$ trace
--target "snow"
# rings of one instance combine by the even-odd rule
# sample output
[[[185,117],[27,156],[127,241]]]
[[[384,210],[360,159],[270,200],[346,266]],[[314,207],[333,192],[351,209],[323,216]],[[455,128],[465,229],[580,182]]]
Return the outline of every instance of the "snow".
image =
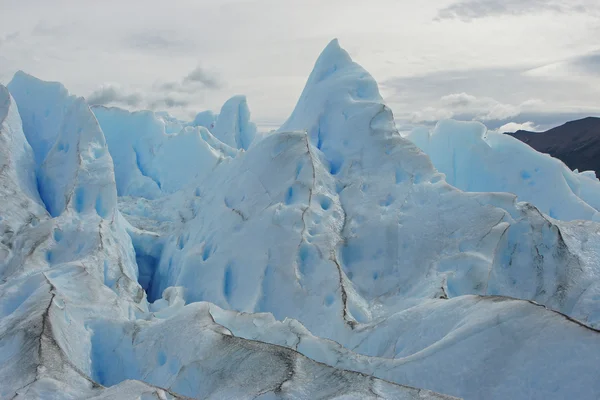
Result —
[[[218,115],[203,111],[191,122],[179,121],[166,113],[87,106],[84,99],[71,95],[61,84],[42,82],[19,71],[7,89],[0,86],[0,188],[4,201],[0,203],[0,398],[162,398],[341,398],[440,399],[449,397],[504,399],[596,398],[600,390],[595,367],[600,361],[600,226],[596,221],[596,181],[591,174],[571,172],[558,161],[483,131],[480,125],[444,121],[432,132],[413,132],[408,140],[398,134],[391,110],[383,103],[376,81],[333,40],[320,55],[291,116],[277,132],[258,136],[243,95],[228,100]],[[522,174],[538,167],[540,178]],[[533,178],[540,192],[527,188]]]

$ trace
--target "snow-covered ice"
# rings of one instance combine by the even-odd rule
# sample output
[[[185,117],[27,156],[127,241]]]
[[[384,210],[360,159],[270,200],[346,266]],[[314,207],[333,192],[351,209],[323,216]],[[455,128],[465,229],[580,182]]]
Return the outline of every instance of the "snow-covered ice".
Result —
[[[600,183],[593,173],[572,171],[561,161],[546,154],[539,153],[524,143],[508,135],[492,131],[488,132],[483,124],[475,122],[461,122],[448,120],[439,122],[433,131],[421,128],[412,131],[407,137],[429,156],[437,169],[445,174],[447,182],[460,189],[471,192],[508,192],[516,194],[519,200],[529,202],[551,217],[562,220],[600,220]]]
[[[293,113],[277,132],[258,136],[245,96],[229,99],[218,114],[204,110],[191,123],[160,113],[88,106],[84,99],[70,94],[61,84],[44,82],[19,71],[7,88],[0,86],[0,192],[6,201],[0,202],[0,398],[112,399],[131,398],[340,398],[441,399],[450,397],[504,399],[598,398],[600,383],[595,367],[600,361],[600,225],[596,222],[600,183],[587,174],[580,174],[510,138],[485,134],[482,125],[443,121],[431,132],[417,130],[404,139],[396,130],[392,111],[383,103],[376,81],[333,40],[318,59]]]

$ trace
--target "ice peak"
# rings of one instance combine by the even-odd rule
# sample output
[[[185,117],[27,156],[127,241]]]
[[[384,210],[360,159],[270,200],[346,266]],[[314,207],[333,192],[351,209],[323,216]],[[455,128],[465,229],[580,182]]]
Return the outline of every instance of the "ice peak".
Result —
[[[330,156],[339,158],[339,155],[333,155],[335,149],[348,150],[344,143],[350,134],[360,142],[371,135],[373,130],[391,132],[395,131],[392,114],[384,105],[376,82],[369,73],[351,59],[348,53],[340,47],[338,42],[335,38],[327,46],[318,58],[297,104],[292,114],[279,131],[305,130],[309,132],[312,144]]]
[[[256,133],[256,125],[250,121],[250,111],[247,102],[246,96],[238,95],[227,100],[223,106],[215,124],[213,135],[226,144],[234,148],[247,150],[252,142]]]
[[[7,86],[17,105],[22,121],[23,130],[26,137],[33,149],[37,168],[39,167],[52,147],[60,131],[62,122],[69,105],[75,100],[75,96],[71,96],[68,91],[61,83],[43,81],[22,71],[17,71]]]
[[[113,161],[108,151],[104,135],[84,98],[71,95],[63,85],[57,82],[46,82],[19,70],[13,78],[8,87],[18,107],[24,133],[28,141],[32,146],[36,164],[35,170],[39,184],[39,194],[52,216],[57,216],[70,207],[79,213],[94,210],[103,218],[111,218],[116,209],[116,192],[113,168]]]
[[[50,213],[54,216],[59,215],[64,210],[69,207],[80,213],[95,210],[101,218],[111,218],[116,209],[116,191],[113,164],[103,133],[94,115],[83,98],[75,98],[67,111],[54,145],[48,153],[40,169],[40,193]]]
[[[354,63],[349,55],[339,44],[338,39],[333,39],[325,48],[317,59],[313,70],[309,78],[309,82],[317,82],[322,80],[342,67]]]
[[[18,77],[20,78],[22,77],[26,77],[35,78],[32,75],[28,74],[22,70],[17,70],[13,76],[13,80],[14,79]]]
[[[17,70],[19,71],[16,71],[12,78],[11,82],[16,81],[28,79],[39,80],[39,79],[27,73],[22,70]]]
[[[0,85],[0,169],[5,180],[5,184],[0,190],[0,195],[5,201],[3,212],[0,221],[6,221],[7,216],[22,216],[28,212],[35,215],[44,214],[38,206],[42,204],[37,193],[36,182],[34,170],[33,153],[23,134],[21,120],[14,100],[5,86]],[[0,265],[2,261],[0,256]]]
[[[45,81],[25,72],[22,70],[18,70],[13,76],[12,80],[9,82],[8,87],[11,92],[16,89],[16,85],[42,85],[49,90],[53,90],[65,95],[69,95],[69,93],[65,86],[62,83],[53,81]]]

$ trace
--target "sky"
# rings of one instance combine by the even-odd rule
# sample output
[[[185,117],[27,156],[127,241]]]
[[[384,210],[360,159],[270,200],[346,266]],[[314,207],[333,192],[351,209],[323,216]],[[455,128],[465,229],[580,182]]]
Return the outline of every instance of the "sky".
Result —
[[[440,119],[478,120],[495,130],[543,130],[577,118],[600,115],[600,0],[281,0],[0,0],[0,83],[7,84],[18,69],[45,80],[61,81],[72,93],[86,97],[90,103],[112,105],[130,109],[164,110],[179,118],[190,120],[197,112],[209,109],[217,112],[229,96],[246,94],[254,121],[264,130],[277,128],[292,111],[318,55],[331,39],[338,38],[342,47],[378,81],[383,98],[393,110],[400,131],[423,125],[433,125]]]

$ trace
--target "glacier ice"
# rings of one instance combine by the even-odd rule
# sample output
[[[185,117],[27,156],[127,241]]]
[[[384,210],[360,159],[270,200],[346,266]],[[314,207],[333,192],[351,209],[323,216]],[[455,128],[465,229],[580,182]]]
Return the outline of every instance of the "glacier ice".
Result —
[[[213,136],[204,127],[186,127],[176,133],[168,134],[165,129],[165,124],[150,111],[131,112],[117,108],[107,108],[98,106],[93,108],[93,112],[105,135],[109,150],[114,160],[118,196],[133,196],[153,199],[182,189],[193,179],[210,173],[214,167],[227,153],[234,154],[234,150],[227,148],[224,153],[217,148],[212,147],[209,140],[205,140],[202,136]]]
[[[216,116],[212,111],[208,110],[204,111],[198,113],[195,117],[193,121],[188,125],[193,126],[201,126],[205,127],[209,129],[213,129],[216,122]]]
[[[600,386],[595,367],[600,360],[600,226],[596,221],[596,181],[530,149],[483,132],[480,125],[444,121],[432,133],[421,131],[401,138],[374,79],[333,40],[320,55],[292,114],[277,132],[258,136],[244,96],[228,99],[218,115],[203,111],[191,122],[180,121],[164,113],[89,106],[58,83],[46,83],[19,71],[7,88],[0,86],[0,188],[4,201],[0,203],[0,398],[261,398],[492,398],[597,398]],[[521,172],[539,168],[538,193]]]
[[[44,82],[19,70],[8,85],[11,94],[18,103],[23,104],[19,108],[24,132],[29,143],[32,147],[37,167],[45,160],[46,155],[55,144],[64,117],[71,102],[75,100],[61,84],[56,82]],[[40,92],[33,94],[27,89],[32,86],[37,87]]]
[[[234,96],[224,104],[214,124],[213,133],[220,141],[234,148],[247,150],[254,139],[257,130],[255,124],[250,121],[250,113],[245,96]],[[197,114],[196,121],[199,117]]]
[[[527,145],[510,136],[495,132],[487,132],[484,125],[476,122],[461,122],[449,120],[439,122],[433,131],[420,128],[411,132],[407,137],[429,156],[437,169],[445,174],[447,182],[460,189],[471,192],[508,192],[516,194],[519,200],[529,202],[541,211],[553,218],[564,220],[599,220],[598,210],[600,206],[600,183],[594,174],[579,173],[570,170],[563,162],[548,155],[539,153]]]

